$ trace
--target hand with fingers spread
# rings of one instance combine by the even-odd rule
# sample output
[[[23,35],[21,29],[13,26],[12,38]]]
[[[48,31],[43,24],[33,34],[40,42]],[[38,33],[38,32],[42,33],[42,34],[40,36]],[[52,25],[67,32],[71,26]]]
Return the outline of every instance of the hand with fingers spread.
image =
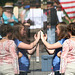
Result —
[[[37,38],[37,34],[35,34],[34,37],[35,41]]]

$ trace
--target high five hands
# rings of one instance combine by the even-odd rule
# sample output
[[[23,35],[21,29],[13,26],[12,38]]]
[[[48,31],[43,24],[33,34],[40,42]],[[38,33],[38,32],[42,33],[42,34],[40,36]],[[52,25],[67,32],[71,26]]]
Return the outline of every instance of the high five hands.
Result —
[[[36,34],[34,36],[34,38],[39,40],[38,41],[41,39],[42,41],[47,39],[47,34],[44,34],[41,30]]]
[[[45,34],[41,31],[40,30],[41,40],[47,40],[47,34]]]

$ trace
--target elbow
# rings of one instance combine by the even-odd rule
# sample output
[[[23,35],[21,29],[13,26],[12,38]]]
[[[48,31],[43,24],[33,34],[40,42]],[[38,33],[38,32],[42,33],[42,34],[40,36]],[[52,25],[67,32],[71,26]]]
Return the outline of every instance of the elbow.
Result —
[[[31,53],[32,52],[28,51],[28,54],[31,55]]]
[[[33,55],[33,53],[32,52],[28,52],[28,54]]]
[[[33,52],[29,51],[28,52],[29,55],[33,55]]]
[[[51,55],[54,54],[54,50],[51,50],[50,53]]]
[[[53,53],[54,55],[55,50],[53,50],[47,49],[48,53],[52,55]]]

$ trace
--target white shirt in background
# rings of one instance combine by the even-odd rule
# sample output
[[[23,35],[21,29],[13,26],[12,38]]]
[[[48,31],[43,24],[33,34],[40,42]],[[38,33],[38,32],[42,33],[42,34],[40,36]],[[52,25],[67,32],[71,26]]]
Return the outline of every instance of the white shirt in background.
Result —
[[[57,11],[57,14],[59,22],[60,22],[64,21],[62,19],[62,17],[65,17],[65,13],[64,15],[63,11]]]
[[[47,16],[43,13],[43,9],[39,8],[33,8],[35,9],[30,9],[30,11],[26,19],[24,20],[28,20],[29,19],[34,22],[34,25],[30,26],[30,29],[43,28],[43,22],[47,21]]]

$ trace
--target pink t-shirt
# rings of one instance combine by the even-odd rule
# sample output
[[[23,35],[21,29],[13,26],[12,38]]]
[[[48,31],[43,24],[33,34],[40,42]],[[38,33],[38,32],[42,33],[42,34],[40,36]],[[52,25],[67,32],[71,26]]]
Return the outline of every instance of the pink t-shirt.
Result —
[[[7,64],[11,64],[13,67],[16,74],[20,73],[19,72],[18,63],[18,57],[16,51],[16,46],[13,40],[7,40],[3,42],[0,42],[0,65]]]
[[[70,63],[75,63],[75,41],[71,40],[72,39],[68,39],[64,42],[63,46],[62,55],[61,53],[61,58],[60,69],[60,73],[64,73],[66,69],[67,64]]]

